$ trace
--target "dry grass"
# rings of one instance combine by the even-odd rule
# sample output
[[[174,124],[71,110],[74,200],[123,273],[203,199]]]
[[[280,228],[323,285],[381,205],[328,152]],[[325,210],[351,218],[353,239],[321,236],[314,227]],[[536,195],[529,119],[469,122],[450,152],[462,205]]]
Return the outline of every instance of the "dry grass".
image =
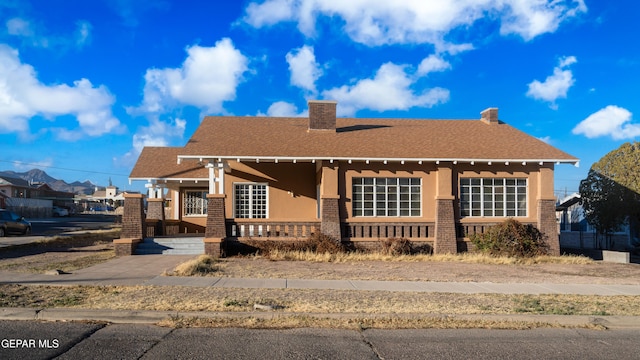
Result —
[[[526,265],[555,263],[556,264],[590,264],[595,262],[591,259],[584,256],[569,255],[561,256],[540,256],[529,258],[499,257],[478,253],[440,254],[442,255],[420,254],[391,255],[380,252],[350,252],[331,254],[333,253],[317,253],[309,251],[291,251],[274,249],[269,252],[268,259],[275,261],[296,261],[319,262],[331,262],[338,263],[372,261],[399,262],[456,262],[480,264],[499,265],[511,264]],[[260,255],[253,255],[259,258]]]
[[[197,276],[216,275],[220,271],[220,267],[218,265],[219,261],[208,255],[202,255],[194,259],[193,259],[178,265],[171,273],[165,273],[165,275],[172,276]]]
[[[50,270],[61,270],[65,272],[70,272],[92,266],[109,260],[115,257],[113,245],[113,239],[119,237],[120,230],[102,230],[87,233],[52,237],[33,243],[0,249],[0,270],[5,270],[18,272],[41,273]]]
[[[352,317],[365,317],[389,314],[401,315],[478,314],[545,314],[568,315],[623,315],[640,316],[640,296],[548,295],[466,294],[403,292],[302,289],[243,289],[202,287],[108,286],[42,286],[0,285],[0,307],[69,307],[99,309],[175,311],[194,311],[236,313],[252,312],[254,304],[265,304],[276,305],[279,309],[272,314],[298,315],[303,314],[353,314]]]
[[[429,316],[425,317],[417,316],[412,318],[391,316],[379,317],[328,317],[305,315],[279,315],[266,318],[254,316],[242,317],[186,317],[176,316],[162,321],[157,325],[176,328],[222,328],[235,327],[255,329],[321,328],[357,330],[374,329],[498,329],[523,330],[537,328],[559,328],[564,327],[556,323],[535,322],[477,319],[467,319],[448,316]],[[585,324],[579,327],[597,330],[601,330],[605,327],[592,324]]]

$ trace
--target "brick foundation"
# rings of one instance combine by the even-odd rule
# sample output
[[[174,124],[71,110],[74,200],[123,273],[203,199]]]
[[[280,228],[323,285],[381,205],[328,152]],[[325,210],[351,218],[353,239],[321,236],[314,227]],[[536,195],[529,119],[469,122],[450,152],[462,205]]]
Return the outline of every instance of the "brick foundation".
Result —
[[[542,200],[538,200],[538,212],[537,227],[546,237],[547,244],[549,245],[549,254],[555,256],[560,256],[560,245],[557,221],[555,215],[555,200],[550,199],[546,200]]]
[[[434,254],[457,253],[457,243],[454,208],[454,199],[436,199],[436,212],[435,233]]]
[[[204,253],[207,255],[209,255],[215,258],[218,258],[222,256],[222,246],[221,246],[224,241],[224,239],[216,238],[206,238],[202,241],[204,241],[204,248],[205,246]]]
[[[321,208],[321,233],[332,237],[339,241],[341,240],[341,229],[339,209],[339,196],[323,196],[321,200],[322,201]]]
[[[115,253],[116,256],[128,256],[133,255],[137,246],[141,241],[141,239],[114,239],[114,243]]]

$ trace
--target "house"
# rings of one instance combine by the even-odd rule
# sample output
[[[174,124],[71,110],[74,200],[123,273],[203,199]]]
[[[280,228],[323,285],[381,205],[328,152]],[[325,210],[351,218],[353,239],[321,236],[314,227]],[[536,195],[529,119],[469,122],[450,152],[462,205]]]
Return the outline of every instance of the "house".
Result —
[[[572,250],[608,250],[629,251],[640,246],[640,240],[633,235],[632,227],[627,223],[622,225],[619,229],[609,234],[599,234],[596,228],[587,221],[581,201],[581,197],[579,193],[574,193],[558,200],[556,207],[556,215],[559,226],[560,234],[560,245],[563,249]]]
[[[62,206],[67,207],[73,205],[74,194],[55,190],[45,183],[34,183],[18,178],[3,176],[0,179],[0,207],[12,210],[23,216],[30,217],[50,217],[53,205]]]
[[[480,119],[462,120],[336,118],[336,101],[309,101],[309,116],[296,118],[220,116],[206,116],[185,147],[145,147],[130,174],[131,181],[145,181],[149,190],[147,218],[174,223],[168,233],[203,232],[206,252],[216,255],[222,242],[250,239],[300,239],[319,231],[340,240],[367,246],[390,237],[402,237],[417,243],[432,244],[435,253],[454,253],[469,248],[468,235],[509,218],[534,225],[547,235],[553,252],[559,253],[554,190],[554,167],[559,164],[578,164],[578,159],[514,128],[499,120],[497,107],[482,111]],[[144,195],[126,197],[122,238],[115,243],[119,254],[131,253],[140,239],[147,236],[144,221]],[[171,196],[170,220],[164,218],[164,200],[158,196],[166,192]]]

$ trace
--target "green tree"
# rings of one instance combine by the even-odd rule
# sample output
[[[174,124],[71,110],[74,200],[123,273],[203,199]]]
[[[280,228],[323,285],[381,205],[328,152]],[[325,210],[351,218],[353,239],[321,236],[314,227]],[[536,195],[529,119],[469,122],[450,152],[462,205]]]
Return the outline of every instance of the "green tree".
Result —
[[[627,223],[631,225],[633,230],[640,219],[640,142],[624,144],[617,149],[610,152],[593,164],[586,179],[582,180],[580,184],[580,194],[587,221],[596,227],[597,231],[602,234],[608,234],[620,228],[623,224]]]

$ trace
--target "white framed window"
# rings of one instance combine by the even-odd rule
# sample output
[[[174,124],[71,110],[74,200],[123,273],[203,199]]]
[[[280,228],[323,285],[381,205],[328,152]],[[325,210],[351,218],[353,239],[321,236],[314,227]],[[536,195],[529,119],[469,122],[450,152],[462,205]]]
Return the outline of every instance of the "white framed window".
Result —
[[[527,216],[528,201],[527,194],[527,178],[460,178],[460,206],[461,216],[476,217],[523,217]]]
[[[207,216],[207,200],[206,196],[209,192],[206,190],[184,190],[183,200],[184,216]]]
[[[268,203],[267,184],[261,183],[234,183],[234,218],[268,218]]]
[[[366,216],[391,217],[403,216],[417,217],[421,216],[421,178],[353,178],[352,183],[352,208],[353,216]]]

